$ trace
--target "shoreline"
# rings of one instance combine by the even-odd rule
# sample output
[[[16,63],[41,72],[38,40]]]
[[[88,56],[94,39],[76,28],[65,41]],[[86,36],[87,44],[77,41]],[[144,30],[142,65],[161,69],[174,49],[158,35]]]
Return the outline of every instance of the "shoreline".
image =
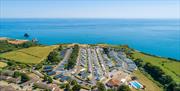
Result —
[[[143,54],[148,55],[155,57],[167,59],[169,59],[173,61],[177,61],[180,62],[180,59],[169,57],[165,57],[158,55],[154,54],[141,51],[134,48],[130,47],[126,44],[117,44],[103,43],[61,43],[49,44],[51,45],[47,44],[43,44],[39,43],[39,44],[47,46],[49,46],[61,44],[78,44],[87,45],[85,44],[90,45],[103,45],[101,44],[106,45],[118,46],[122,45],[120,46],[124,46],[124,45],[129,47],[127,48],[129,48],[137,52],[139,52]],[[22,41],[20,40],[25,41],[32,41],[28,39],[13,39],[15,38],[4,37],[0,36],[0,42],[2,38],[3,41],[3,39],[6,40],[10,39],[11,40],[19,40]]]

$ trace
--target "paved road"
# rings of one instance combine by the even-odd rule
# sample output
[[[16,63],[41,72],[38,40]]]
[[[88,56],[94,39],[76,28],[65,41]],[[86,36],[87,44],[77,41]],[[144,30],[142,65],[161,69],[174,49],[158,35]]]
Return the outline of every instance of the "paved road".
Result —
[[[60,72],[59,71],[61,72],[63,70],[59,70],[61,69],[60,66],[63,65],[64,67],[64,62],[65,64],[68,60],[72,52],[72,48],[68,49],[67,50],[64,57],[62,61],[60,61],[60,62],[54,69],[54,71]]]
[[[106,69],[106,65],[103,58],[101,53],[100,48],[97,48],[96,50],[100,61],[101,65],[104,75],[104,76],[108,77],[108,71]]]
[[[88,70],[91,74],[92,72],[92,64],[91,60],[92,62],[91,52],[90,48],[87,49],[88,53]]]
[[[98,59],[97,54],[95,50],[96,49],[92,49],[91,48],[93,57],[94,61],[93,59],[94,67],[95,70],[93,70],[97,73],[94,73],[99,75],[96,75],[96,78],[99,78],[99,81],[103,75],[103,71],[102,70]]]
[[[76,62],[76,66],[74,68],[75,73],[78,74],[80,71],[80,66],[81,54],[82,48],[80,48],[78,54],[77,61]]]
[[[88,48],[88,65],[91,71],[92,77],[92,82],[94,86],[96,83],[96,81],[94,76],[94,72],[93,69],[94,71],[93,64],[93,56],[91,52],[91,48]]]

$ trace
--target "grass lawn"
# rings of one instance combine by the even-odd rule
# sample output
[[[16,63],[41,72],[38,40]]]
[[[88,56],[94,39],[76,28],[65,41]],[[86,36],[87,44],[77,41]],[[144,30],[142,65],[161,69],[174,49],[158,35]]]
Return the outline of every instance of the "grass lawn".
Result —
[[[7,66],[7,64],[3,62],[0,62],[0,68]]]
[[[180,82],[180,69],[179,71],[180,67],[180,62],[174,61],[164,58],[157,57],[146,55],[142,53],[136,52],[134,52],[133,57],[136,58],[140,58],[144,60],[144,62],[148,62],[156,66],[159,66],[165,73],[166,74],[172,77],[176,82]]]
[[[135,75],[138,79],[138,80],[141,84],[146,86],[146,87],[145,91],[163,91],[163,89],[157,86],[156,83],[155,83],[148,78],[142,73],[138,70],[137,70],[132,74]],[[139,90],[131,89],[134,91],[138,91]]]
[[[55,45],[56,46],[44,46],[46,47],[39,46],[27,48],[14,51],[5,53],[0,55],[0,57],[16,61],[17,62],[26,63],[35,64],[39,63],[44,60],[53,49],[59,47]]]

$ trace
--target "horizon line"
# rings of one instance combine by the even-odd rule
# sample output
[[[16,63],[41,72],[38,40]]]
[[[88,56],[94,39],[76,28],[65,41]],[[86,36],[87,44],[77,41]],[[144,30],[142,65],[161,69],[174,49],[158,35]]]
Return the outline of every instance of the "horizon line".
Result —
[[[0,16],[0,19],[175,19],[180,20],[180,18],[98,18],[100,17],[96,18],[89,18],[91,17],[84,18],[70,17],[41,17],[43,18],[39,17],[27,17],[23,18],[17,17],[9,17],[1,18]]]

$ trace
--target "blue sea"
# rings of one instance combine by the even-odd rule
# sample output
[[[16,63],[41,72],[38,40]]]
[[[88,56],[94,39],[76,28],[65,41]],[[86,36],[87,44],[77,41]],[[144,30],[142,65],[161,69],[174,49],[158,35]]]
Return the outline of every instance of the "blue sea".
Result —
[[[156,55],[165,57],[169,57],[177,59],[180,59],[180,20],[170,19],[165,20],[161,19],[150,19],[152,20],[144,19],[0,19],[0,37],[6,37],[20,39],[26,39],[23,37],[24,33],[27,33],[31,36],[27,39],[30,39],[37,38],[41,44],[52,45],[52,44],[63,43],[81,43],[86,44],[84,43],[91,44],[99,43],[118,44],[127,44],[132,48],[136,49],[140,51]]]

